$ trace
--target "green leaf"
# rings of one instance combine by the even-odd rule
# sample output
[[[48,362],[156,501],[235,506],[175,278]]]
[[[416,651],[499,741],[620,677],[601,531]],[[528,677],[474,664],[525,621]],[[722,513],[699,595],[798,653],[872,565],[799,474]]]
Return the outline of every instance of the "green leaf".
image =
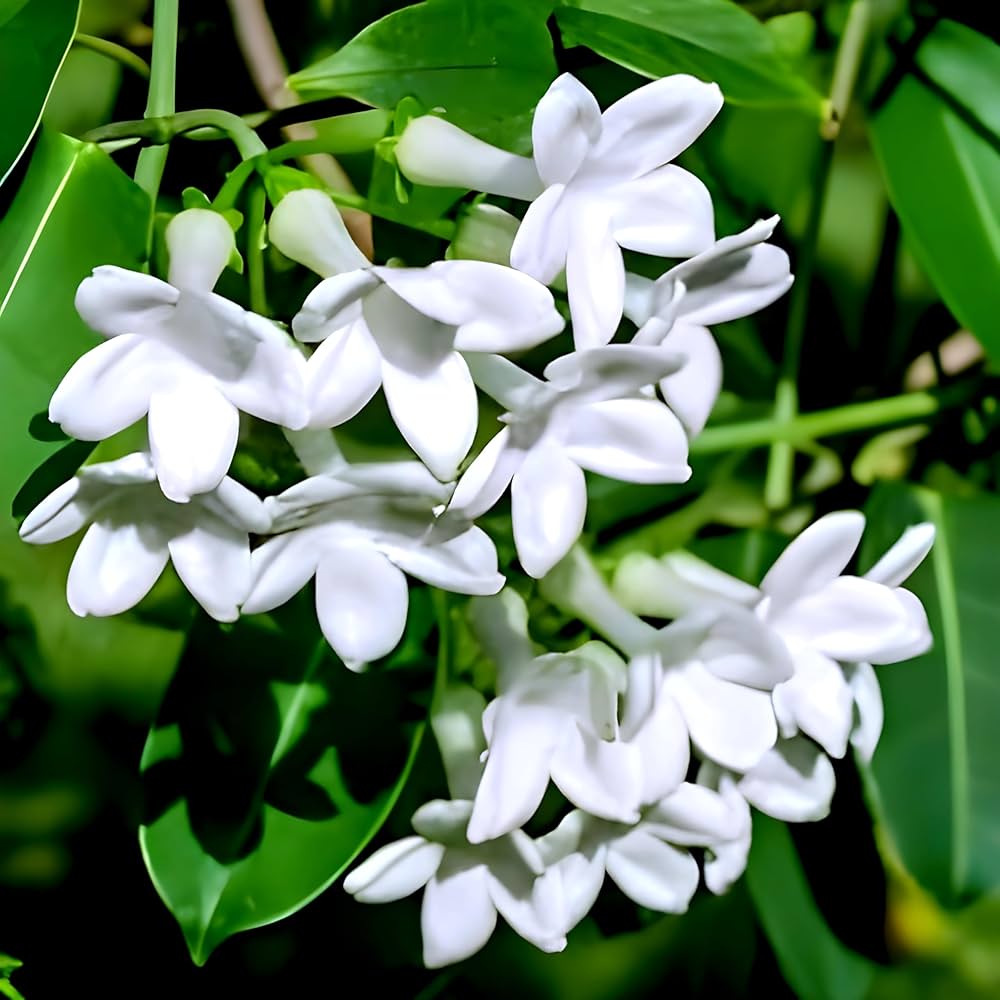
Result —
[[[653,79],[675,73],[687,73],[719,84],[728,103],[760,107],[797,107],[807,109],[819,117],[823,102],[819,94],[785,62],[773,37],[756,18],[729,0],[564,0],[555,15],[566,46],[584,45],[621,66]]]
[[[303,616],[313,614],[308,598],[283,608],[279,618],[250,618],[227,630],[210,621],[197,626],[147,743],[142,760],[147,812],[139,833],[143,854],[157,891],[179,922],[194,962],[202,965],[221,942],[237,932],[273,923],[297,911],[334,882],[382,825],[407,781],[425,726],[402,723],[417,716],[394,672],[352,673],[339,663]]]
[[[390,111],[405,97],[414,97],[427,108],[442,109],[448,120],[490,141],[523,152],[530,144],[530,113],[557,71],[546,21],[551,4],[521,0],[431,0],[395,11],[369,26],[338,51],[290,77],[289,86],[309,98],[348,96]]]
[[[11,1000],[24,1000],[23,996],[13,985],[10,981],[11,974],[23,965],[21,961],[0,952],[0,995]]]
[[[898,213],[907,242],[950,310],[964,326],[971,330],[994,358],[1000,357],[1000,163],[997,145],[957,114],[941,97],[913,76],[903,79],[871,121],[871,134],[894,209]]]
[[[33,417],[47,409],[51,393],[73,361],[101,340],[82,323],[73,306],[78,283],[96,266],[109,263],[137,269],[144,256],[149,204],[145,194],[97,147],[43,130],[29,164],[28,172],[0,226],[0,416],[5,438],[4,462],[0,465],[0,507],[9,511],[12,498],[29,474],[57,450],[61,442],[36,440],[28,433]]]
[[[1,0],[0,5],[0,92],[3,96],[4,127],[0,134],[0,185],[4,182],[30,141],[37,127],[56,76],[70,46],[75,32],[80,5],[79,0]]]
[[[833,934],[816,905],[787,825],[755,812],[753,822],[753,838],[746,875],[747,885],[759,918],[785,978],[799,1000],[858,1000],[866,995],[875,969],[866,959],[849,949]]]
[[[1000,103],[996,99],[995,89],[1000,70],[1000,46],[986,36],[960,23],[945,19],[938,23],[928,37],[921,42],[916,58],[917,65],[955,101],[996,137],[1000,137]]]
[[[897,483],[878,487],[869,505],[869,527],[862,552],[862,567],[870,566],[908,524],[930,520],[938,530],[935,545],[928,558],[905,585],[924,602],[934,640],[933,650],[911,662],[878,668],[885,706],[884,734],[870,767],[870,786],[877,814],[904,866],[945,905],[953,906],[1000,886],[1000,755],[996,735],[1000,709],[1000,674],[996,653],[1000,624],[1000,568],[992,542],[1000,530],[1000,499],[988,494],[959,498]]]

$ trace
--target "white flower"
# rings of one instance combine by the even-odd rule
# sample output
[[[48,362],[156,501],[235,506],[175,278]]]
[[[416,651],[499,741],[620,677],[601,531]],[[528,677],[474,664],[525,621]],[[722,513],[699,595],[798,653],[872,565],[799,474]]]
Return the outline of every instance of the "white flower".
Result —
[[[424,886],[421,920],[425,965],[433,968],[459,961],[477,952],[492,935],[499,912],[518,934],[548,953],[565,948],[563,907],[559,881],[544,873],[545,867],[537,844],[519,829],[482,844],[470,844],[464,833],[472,811],[472,796],[481,767],[477,756],[482,747],[481,735],[476,732],[483,707],[483,697],[470,689],[456,689],[446,693],[431,720],[444,757],[453,801],[435,800],[419,808],[411,820],[418,835],[382,847],[345,878],[344,888],[362,902],[388,902],[405,897]]]
[[[178,214],[167,227],[166,239],[170,254],[169,282],[114,266],[101,266],[79,286],[75,304],[85,323],[110,340],[88,352],[74,364],[53,393],[48,415],[70,435],[87,441],[107,438],[148,414],[148,434],[153,465],[165,496],[180,503],[218,486],[228,470],[237,442],[240,411],[292,428],[304,426],[306,415],[303,393],[305,361],[288,336],[272,322],[247,311],[211,291],[236,246],[228,223],[218,213],[194,208]]]
[[[658,799],[682,782],[690,756],[687,733],[676,706],[662,692],[657,669],[638,659],[628,666],[605,644],[591,641],[568,654],[536,655],[527,634],[527,612],[523,601],[508,589],[500,597],[473,602],[473,625],[483,648],[498,667],[497,694],[482,717],[489,752],[468,830],[470,842],[490,840],[524,824],[535,812],[551,779],[571,803],[594,815],[627,823],[638,820],[640,805]],[[616,701],[628,682],[628,688],[620,727]]]
[[[450,508],[473,519],[491,508],[511,484],[512,522],[518,556],[525,571],[541,578],[568,552],[582,531],[587,502],[583,469],[637,483],[678,483],[689,478],[686,434],[674,414],[661,402],[641,395],[639,390],[678,368],[678,358],[657,347],[613,345],[559,357],[545,368],[543,382],[502,358],[485,356],[469,359],[477,384],[509,410],[501,419],[507,424],[485,447],[461,478]]]
[[[355,269],[339,274],[351,251],[344,251],[343,222],[328,198],[317,191],[297,191],[283,198],[270,222],[272,241],[287,255],[316,269],[325,279],[308,296],[291,326],[301,342],[323,342],[308,363],[307,388],[310,427],[334,427],[355,415],[382,386],[393,419],[407,442],[441,481],[453,479],[474,438],[478,420],[478,403],[474,383],[460,351],[508,352],[530,348],[557,334],[565,326],[547,289],[528,276],[496,263],[461,260],[440,261],[423,268],[374,267],[355,263]]]
[[[664,398],[693,436],[703,428],[722,384],[722,366],[718,348],[707,327],[756,313],[780,297],[792,285],[788,256],[783,250],[765,242],[772,235],[779,217],[759,221],[743,232],[722,239],[703,252],[671,268],[656,281],[633,274],[626,275],[625,315],[640,327],[632,343],[661,345],[688,358],[678,373],[664,377],[659,384]]]
[[[434,586],[457,593],[492,594],[503,586],[494,545],[481,529],[461,524],[454,527],[447,520],[436,523],[434,511],[448,499],[449,490],[416,461],[349,466],[332,475],[314,476],[265,501],[276,534],[252,553],[253,585],[242,610],[246,613],[265,612],[287,601],[315,575],[317,613],[323,633],[340,658],[353,670],[391,651],[403,635],[408,609],[408,589],[404,572]]]
[[[642,594],[637,609],[650,614],[684,614],[709,602],[723,615],[745,616],[748,608],[773,637],[784,646],[795,672],[773,688],[772,699],[782,735],[788,740],[800,731],[818,742],[832,757],[843,757],[850,739],[864,760],[870,759],[881,729],[882,705],[872,664],[897,662],[924,653],[931,641],[926,615],[918,598],[899,586],[926,556],[935,538],[933,526],[926,524],[911,527],[864,577],[841,575],[859,544],[865,521],[860,512],[844,511],[823,516],[791,543],[768,572],[759,589],[708,570],[690,556],[667,556],[661,562],[636,555],[620,566],[615,588],[625,599]]]
[[[149,592],[170,559],[179,577],[197,601],[216,621],[236,621],[239,605],[248,593],[250,578],[249,533],[265,533],[271,525],[261,500],[227,476],[214,490],[197,495],[190,503],[178,504],[162,496],[150,455],[135,453],[118,460],[84,467],[75,477],[55,490],[24,519],[19,532],[25,541],[39,545],[64,539],[90,524],[78,548],[68,575],[67,598],[70,608],[78,615],[110,616],[132,608]]]
[[[718,87],[685,75],[668,76],[639,88],[601,112],[594,96],[571,75],[558,76],[537,105],[532,123],[533,161],[491,147],[430,116],[410,121],[395,150],[401,171],[417,183],[461,186],[531,200],[511,251],[511,264],[548,285],[565,269],[576,344],[581,348],[608,344],[622,316],[625,276],[621,247],[666,257],[687,257],[705,250],[714,239],[711,197],[700,180],[670,162],[692,143],[715,117],[724,102]]]
[[[721,892],[738,877],[745,865],[750,836],[750,816],[745,801],[733,791],[729,778],[723,778],[724,793],[687,781],[656,804],[644,810],[639,822],[629,825],[596,819],[579,810],[569,813],[554,831],[537,842],[550,871],[561,878],[568,932],[587,914],[599,895],[606,873],[635,903],[663,913],[684,913],[697,887],[699,878],[698,865],[687,846],[708,846],[711,855],[706,862],[706,882],[712,891]]]

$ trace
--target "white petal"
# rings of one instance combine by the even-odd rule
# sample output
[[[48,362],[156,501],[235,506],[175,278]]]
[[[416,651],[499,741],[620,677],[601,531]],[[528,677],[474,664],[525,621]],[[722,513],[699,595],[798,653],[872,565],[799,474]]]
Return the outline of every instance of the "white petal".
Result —
[[[533,277],[545,285],[552,284],[566,266],[572,216],[575,207],[565,195],[564,185],[554,185],[547,188],[528,208],[515,235],[510,254],[511,266]]]
[[[566,727],[564,712],[547,704],[520,700],[511,695],[491,702],[491,728],[488,733],[489,747],[485,770],[477,793],[467,835],[470,843],[480,843],[494,839],[522,826],[531,818],[542,799],[549,780],[550,761]]]
[[[754,806],[770,816],[789,822],[804,822],[820,820],[827,815],[835,786],[835,774],[829,758],[812,742],[801,737],[783,741],[765,755],[757,765],[739,780],[737,787],[741,794]]]
[[[690,325],[686,323],[674,325],[662,345],[666,350],[685,355],[685,365],[676,373],[660,380],[659,387],[664,399],[683,424],[691,436],[698,435],[705,425],[722,387],[722,359],[717,345],[712,335],[705,327]]]
[[[577,351],[609,344],[623,315],[625,283],[625,272],[621,250],[613,234],[608,212],[603,204],[588,202],[578,204],[570,230],[566,261],[566,281],[572,320],[574,341]]]
[[[746,316],[764,309],[787,291],[793,283],[788,256],[784,250],[770,244],[761,244],[745,250],[720,256],[695,270],[685,268],[686,264],[694,264],[697,258],[680,265],[670,273],[674,280],[684,280],[685,295],[679,309],[686,323],[709,326]]]
[[[494,354],[468,353],[466,359],[476,385],[507,410],[516,411],[535,406],[553,392],[545,383],[506,358]]]
[[[270,242],[287,257],[307,267],[324,278],[366,267],[370,263],[350,237],[341,215],[329,197],[324,192],[313,189],[302,189],[288,193],[274,209],[268,227]]]
[[[689,736],[683,717],[669,693],[662,692],[655,709],[645,724],[641,726],[632,742],[640,756],[642,772],[641,802],[647,804],[658,801],[671,792],[682,782],[688,767],[690,756]]]
[[[111,265],[104,265],[94,269],[92,276],[83,280],[76,293],[75,305],[80,316],[89,327],[107,337],[136,333],[143,333],[169,319],[180,296],[178,290],[171,285],[154,277]]]
[[[424,964],[428,968],[438,968],[459,961],[476,953],[486,944],[496,925],[497,911],[490,898],[487,869],[469,852],[449,850],[425,889],[421,913]]]
[[[349,668],[355,669],[392,651],[402,637],[405,627],[408,605],[408,591],[405,575],[381,554],[368,548],[360,547],[330,548],[322,554],[316,573],[316,607],[321,629],[333,649]]]
[[[592,157],[602,173],[612,173],[617,176],[635,177],[672,160],[701,134],[722,108],[723,98],[717,84],[703,82],[686,74],[674,74],[652,82],[632,91],[604,111],[602,135]]]
[[[243,612],[249,614],[268,611],[284,603],[301,590],[315,574],[322,551],[318,543],[319,531],[307,528],[276,536],[266,541],[252,552],[250,563],[252,587],[243,605]]]
[[[488,884],[491,898],[499,913],[519,935],[547,953],[559,952],[566,947],[565,928],[566,920],[562,881],[554,871],[538,876],[522,861],[518,851],[508,848],[516,840],[527,841],[527,837],[518,830],[505,844],[490,845]]]
[[[906,529],[900,538],[864,576],[868,580],[891,587],[898,587],[914,572],[930,551],[935,539],[935,526],[930,523],[922,523]]]
[[[358,317],[355,321],[331,334],[319,347],[308,361],[305,382],[310,427],[318,428],[336,427],[357,414],[374,395],[381,383],[381,357],[362,317]]]
[[[710,194],[705,186],[696,176],[677,166],[670,164],[609,190],[607,195],[611,216],[611,229],[614,239],[624,248],[664,257],[687,257],[700,252],[712,245],[715,237],[713,208]]]
[[[537,196],[543,187],[532,158],[516,155],[487,144],[439,117],[428,115],[412,119],[407,125],[394,150],[396,161],[402,173],[415,183],[433,186],[460,187],[529,201]]]
[[[778,632],[760,621],[753,612],[743,607],[729,607],[712,625],[709,634],[700,645],[698,654],[712,674],[725,680],[764,690],[770,690],[793,675],[793,664],[787,646]]]
[[[226,267],[236,247],[235,236],[231,226],[221,214],[207,209],[188,209],[177,214],[166,227],[165,239],[169,255],[168,281],[179,289],[210,292]]]
[[[883,662],[894,658],[893,654],[902,639],[904,646],[908,646],[912,630],[911,600],[899,597],[903,593],[858,577],[844,576],[831,581],[820,591],[808,593],[785,613],[771,618],[772,624],[779,629],[788,642],[806,644],[832,658],[845,661]]]
[[[239,418],[237,409],[207,379],[193,378],[178,382],[167,389],[154,392],[150,399],[148,429],[151,454],[161,488],[168,498],[177,502],[186,502],[194,495],[216,488],[227,472],[235,452],[239,428]]]
[[[643,825],[661,839],[685,846],[706,845],[735,838],[742,833],[744,817],[727,798],[712,789],[699,784],[685,782],[644,814]]]
[[[532,124],[532,141],[534,158],[539,174],[546,185],[569,182],[591,148],[600,138],[602,129],[601,110],[592,93],[572,76],[565,72],[551,84],[536,106]]]
[[[219,387],[231,402],[244,412],[291,429],[302,429],[309,415],[305,399],[306,359],[285,331],[269,320],[251,313],[244,313],[242,326],[238,334],[241,344],[238,370],[231,377],[219,377]]]
[[[167,533],[164,527],[155,523],[139,525],[103,519],[91,525],[81,541],[69,571],[67,583],[67,601],[73,612],[79,616],[93,615],[101,617],[118,614],[136,605],[150,590],[168,562]]]
[[[783,705],[782,711],[794,720],[798,728],[821,745],[831,757],[839,758],[844,755],[853,721],[853,697],[840,666],[826,656],[804,648],[795,655],[795,675],[774,689],[775,706]]]
[[[865,663],[855,663],[844,668],[856,706],[857,722],[850,736],[850,740],[856,751],[858,758],[865,764],[870,763],[880,737],[884,720],[884,708],[879,683],[872,665]]]
[[[313,343],[321,341],[355,320],[361,315],[361,300],[382,286],[381,280],[369,268],[349,272],[327,278],[314,288],[306,298],[300,310],[292,320],[292,329],[296,338],[303,343]]]
[[[265,534],[271,530],[271,521],[266,511],[264,503],[253,492],[227,476],[220,483],[216,490],[210,493],[201,495],[197,502],[230,524],[240,528],[246,533]]]
[[[753,766],[777,740],[777,728],[768,693],[721,680],[696,662],[683,667],[668,670],[666,684],[678,703],[694,743],[705,756],[727,767],[737,770],[745,770]]]
[[[19,535],[23,541],[33,544],[46,544],[68,538],[82,528],[89,520],[97,499],[93,490],[83,492],[81,481],[77,476],[58,487],[47,496],[26,516],[19,529]]]
[[[805,595],[818,590],[841,574],[857,548],[865,525],[864,515],[856,511],[840,511],[826,515],[815,522],[790,543],[771,567],[761,584],[761,590],[771,598],[771,608],[774,613]]]
[[[564,913],[564,928],[567,933],[584,918],[596,902],[604,883],[606,867],[607,845],[597,844],[585,851],[580,851],[569,854],[548,870],[561,878]]]
[[[134,452],[115,460],[83,466],[76,475],[84,483],[89,485],[98,485],[102,487],[146,485],[152,484],[157,480],[150,455],[146,452]]]
[[[457,485],[449,505],[449,510],[471,519],[477,518],[490,509],[497,503],[523,462],[524,452],[519,448],[510,446],[510,432],[508,428],[504,428],[492,438],[464,472]]]
[[[415,544],[410,547],[383,542],[379,547],[400,569],[430,585],[455,593],[487,595],[496,593],[503,586],[504,578],[497,570],[497,555],[494,543],[479,527],[473,527],[455,537],[437,544]]]
[[[508,352],[528,349],[552,337],[563,329],[564,322],[555,307],[551,291],[528,275],[502,265],[482,261],[448,260],[436,262],[424,268],[377,268],[373,269],[391,289],[412,307],[430,318],[457,328],[454,342],[456,348],[469,351]]]
[[[551,777],[561,792],[572,804],[594,816],[625,823],[638,822],[643,780],[642,763],[638,748],[621,741],[605,741],[582,731],[579,725],[566,726],[564,737],[551,761]]]
[[[344,879],[344,889],[359,901],[369,903],[384,903],[401,899],[415,892],[429,881],[437,870],[446,850],[442,845],[429,843],[421,837],[411,836],[384,846],[355,868]]]
[[[624,306],[623,311],[625,316],[640,328],[653,315],[655,282],[649,278],[628,272],[626,276]]]
[[[566,555],[581,533],[586,512],[587,497],[583,472],[563,452],[557,445],[543,441],[530,450],[513,478],[511,492],[513,532],[519,560],[527,573],[537,579],[543,576]]]
[[[670,410],[658,401],[645,399],[613,399],[588,403],[574,408],[566,445],[566,456],[583,468],[619,480],[640,483],[683,483],[690,477],[691,469],[687,462],[688,444],[683,428]]]
[[[641,387],[653,384],[661,378],[679,370],[683,363],[683,358],[659,347],[628,344],[614,344],[576,352],[554,359],[542,372],[552,385],[564,392],[573,392],[574,399],[581,401],[610,399],[635,395]]]
[[[176,364],[164,348],[137,335],[125,334],[104,342],[82,356],[63,377],[52,396],[49,406],[49,419],[60,425],[67,434],[82,440],[102,440],[115,434],[142,418],[147,411],[151,392],[176,377]]]
[[[607,872],[623,892],[638,904],[660,912],[684,913],[697,887],[699,876],[697,864],[689,852],[675,848],[658,839],[640,826],[612,843],[609,847],[606,862]]]
[[[437,799],[426,803],[416,810],[411,819],[411,823],[416,831],[427,839],[443,843],[460,843],[464,841],[464,830],[468,824],[472,809],[472,803],[467,800],[447,800]]]
[[[251,578],[251,558],[247,533],[215,517],[203,517],[187,531],[170,539],[168,547],[174,567],[183,584],[208,614],[218,621],[233,622],[239,618],[239,606],[248,594]]]

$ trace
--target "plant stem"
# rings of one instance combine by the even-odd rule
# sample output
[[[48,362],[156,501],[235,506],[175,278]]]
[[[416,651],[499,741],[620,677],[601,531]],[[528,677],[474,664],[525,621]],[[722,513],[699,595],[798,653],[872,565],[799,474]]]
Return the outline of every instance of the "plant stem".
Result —
[[[788,423],[798,412],[798,374],[808,316],[810,291],[815,270],[818,240],[833,156],[833,143],[848,107],[865,45],[870,17],[869,0],[853,0],[838,50],[829,102],[828,116],[821,129],[822,145],[813,171],[808,219],[800,250],[795,283],[790,294],[783,360],[775,397],[774,420]],[[789,440],[777,438],[771,446],[764,492],[765,505],[775,511],[787,507],[791,499],[793,480],[794,450]]]
[[[129,69],[144,79],[149,80],[151,71],[149,65],[139,56],[127,48],[109,40],[77,31],[73,39],[73,45],[93,51],[114,61]]]
[[[147,117],[141,120],[115,122],[90,131],[85,136],[86,141],[99,142],[129,138],[140,138],[154,147],[163,146],[179,135],[201,129],[215,130],[232,141],[243,159],[249,159],[266,154],[267,147],[254,131],[237,115],[218,109],[199,109],[178,113]]]
[[[153,20],[153,40],[151,74],[145,118],[153,118],[172,114],[175,108],[176,50],[177,44],[178,0],[155,0]],[[165,145],[161,147],[151,147],[140,151],[135,172],[135,181],[149,195],[153,210],[150,220],[150,239],[152,234],[152,216],[155,212],[156,200],[166,161],[167,149]]]
[[[972,388],[967,384],[953,386],[937,392],[916,392],[874,401],[843,406],[801,415],[743,422],[706,428],[690,445],[690,454],[708,454],[737,449],[746,449],[776,443],[791,443],[859,430],[864,430],[896,423],[922,420],[943,410],[956,407],[968,402]]]
[[[262,184],[258,182],[250,190],[247,200],[247,214],[246,247],[250,307],[253,312],[263,316],[269,316],[266,292],[263,241],[265,220],[266,192]]]

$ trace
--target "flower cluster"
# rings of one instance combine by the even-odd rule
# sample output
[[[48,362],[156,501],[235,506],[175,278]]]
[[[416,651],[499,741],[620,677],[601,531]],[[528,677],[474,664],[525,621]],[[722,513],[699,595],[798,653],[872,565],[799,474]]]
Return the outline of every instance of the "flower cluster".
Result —
[[[405,631],[409,577],[468,596],[473,631],[498,673],[494,700],[455,684],[438,699],[431,717],[453,798],[426,804],[412,817],[416,835],[381,849],[349,875],[346,888],[364,902],[393,900],[423,887],[424,955],[429,966],[456,961],[483,946],[501,914],[522,937],[555,951],[596,900],[606,875],[639,904],[670,913],[685,909],[700,879],[692,847],[702,848],[707,887],[720,893],[743,871],[750,839],[750,803],[786,820],[822,816],[833,788],[831,757],[843,756],[849,741],[870,755],[880,727],[880,701],[871,664],[905,659],[930,641],[920,602],[898,586],[931,545],[928,528],[913,529],[865,578],[841,576],[864,526],[859,514],[825,517],[788,548],[757,590],[683,557],[625,560],[615,580],[619,603],[574,546],[584,528],[587,471],[633,483],[674,484],[689,478],[688,441],[703,428],[721,387],[721,358],[708,326],[750,314],[778,299],[792,282],[786,253],[769,243],[777,218],[717,240],[710,196],[701,181],[672,162],[709,124],[723,103],[717,87],[680,74],[641,87],[602,112],[587,88],[566,74],[553,83],[534,111],[531,158],[496,149],[432,115],[411,120],[394,147],[399,170],[418,184],[456,186],[529,203],[502,260],[469,259],[454,246],[448,258],[423,267],[375,266],[355,248],[331,199],[317,189],[297,189],[277,202],[267,229],[273,246],[320,277],[287,329],[213,292],[236,246],[228,220],[210,209],[184,210],[167,225],[168,279],[102,266],[78,288],[77,311],[105,341],[78,360],[53,393],[49,416],[72,436],[98,442],[146,418],[148,449],[84,468],[26,517],[20,535],[34,544],[64,539],[89,524],[69,572],[67,600],[77,614],[111,615],[131,608],[147,594],[169,561],[196,601],[219,622],[279,607],[313,579],[319,627],[341,660],[353,670],[392,651]],[[538,650],[529,637],[525,605],[504,583],[494,543],[476,523],[509,489],[517,561],[554,603],[572,611],[605,637],[565,654]],[[242,414],[280,426],[298,457],[306,478],[277,495],[260,498],[228,476],[240,438]],[[340,452],[332,432],[358,415],[380,391],[411,460],[351,463]],[[549,285],[566,290],[573,345],[536,376],[511,359],[558,336],[566,325]],[[555,829],[537,838],[525,832],[551,781],[573,807]],[[500,405],[502,427],[469,462],[479,423],[481,391]],[[623,249],[672,261],[657,280],[626,273]],[[675,620],[657,630],[634,612]],[[635,329],[614,343],[624,316]]]
[[[421,913],[425,962],[432,967],[466,958],[486,943],[500,914],[523,937],[547,952],[564,948],[566,935],[592,909],[607,875],[637,904],[669,914],[685,911],[702,877],[691,847],[704,849],[703,878],[710,892],[722,893],[744,872],[751,841],[751,806],[785,821],[817,820],[828,813],[836,779],[830,759],[844,756],[849,740],[865,760],[874,751],[882,726],[880,693],[872,665],[896,662],[925,652],[931,641],[926,616],[918,598],[899,586],[927,554],[934,537],[931,525],[912,527],[864,577],[842,575],[860,540],[864,516],[847,510],[824,516],[789,545],[756,589],[689,556],[633,557],[621,563],[614,586],[633,607],[672,622],[657,629],[627,609],[613,594],[579,548],[542,581],[545,594],[611,641],[591,641],[568,653],[547,653],[531,643],[525,602],[511,590],[471,602],[472,627],[486,656],[496,665],[496,697],[488,704],[472,689],[454,688],[440,698],[432,720],[453,799],[423,805],[411,819],[417,835],[383,847],[350,873],[344,887],[364,902],[388,902],[425,888]],[[534,838],[523,829],[534,818],[551,781],[571,808],[554,829]]]

